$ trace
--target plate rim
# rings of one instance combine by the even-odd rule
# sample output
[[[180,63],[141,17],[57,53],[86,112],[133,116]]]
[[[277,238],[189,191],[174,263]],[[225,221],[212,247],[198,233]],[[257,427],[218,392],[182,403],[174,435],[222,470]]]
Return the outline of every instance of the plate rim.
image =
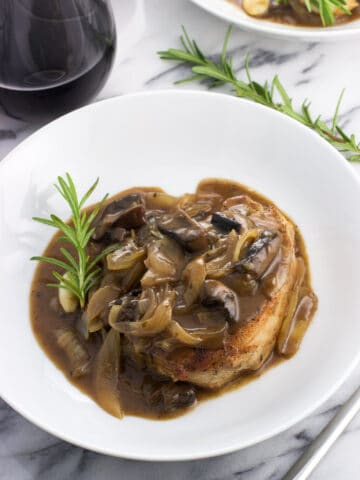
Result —
[[[134,460],[170,462],[175,461],[188,461],[216,457],[244,449],[269,439],[287,430],[307,417],[332,396],[353,372],[360,363],[360,348],[358,353],[337,381],[315,402],[296,416],[274,428],[266,434],[259,434],[248,441],[233,441],[229,446],[208,448],[203,451],[199,449],[194,453],[166,454],[153,454],[147,455],[134,453],[130,451],[122,453],[115,449],[102,448],[80,440],[75,440],[66,434],[58,432],[47,423],[42,423],[37,420],[36,416],[26,412],[26,409],[19,405],[4,393],[0,382],[0,397],[22,416],[39,428],[71,444],[105,455]],[[300,123],[291,117],[265,106],[224,93],[175,88],[170,89],[143,91],[113,97],[84,106],[58,118],[43,126],[23,140],[0,161],[0,176],[2,171],[18,150],[31,143],[36,136],[40,136],[49,128],[53,128],[56,123],[66,121],[67,117],[77,115],[78,112],[95,110],[101,108],[104,104],[121,102],[122,99],[135,98],[147,96],[171,96],[175,95],[213,97],[217,96],[219,101],[235,102],[240,105],[243,103],[252,104],[252,108],[261,112],[265,109],[269,115],[282,116],[284,121],[296,124],[298,129],[306,131],[316,141],[321,143],[332,155],[341,166],[346,169],[359,188],[360,196],[360,179],[349,163],[337,150],[310,128]]]

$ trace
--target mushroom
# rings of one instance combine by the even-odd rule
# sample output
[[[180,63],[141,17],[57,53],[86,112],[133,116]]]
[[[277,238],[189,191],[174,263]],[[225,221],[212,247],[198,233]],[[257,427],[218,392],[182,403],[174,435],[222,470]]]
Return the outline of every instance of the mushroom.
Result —
[[[240,233],[241,227],[241,223],[232,215],[228,212],[216,212],[212,214],[211,223],[223,233],[228,233],[232,230],[234,230],[238,233]]]
[[[258,278],[262,276],[268,268],[280,249],[281,243],[280,236],[275,232],[264,230],[252,244],[243,258],[234,264],[234,268],[241,273],[249,273]]]
[[[173,214],[168,216],[165,220],[158,222],[158,228],[160,232],[176,241],[185,249],[191,252],[207,249],[208,241],[205,233],[201,226],[185,212],[179,209]]]
[[[240,308],[237,296],[235,292],[221,282],[217,280],[206,280],[203,285],[202,298],[202,304],[205,306],[221,306],[227,311],[230,321],[237,324],[240,320]]]
[[[95,220],[95,230],[92,236],[93,240],[101,240],[104,236],[107,230],[112,226],[121,227],[128,229],[138,228],[146,223],[144,200],[142,196],[138,193],[133,193],[112,202],[105,206],[103,210],[100,212]]]
[[[139,316],[138,305],[138,299],[133,297],[129,295],[122,298],[116,301],[111,305],[108,317],[108,324],[113,328],[117,329],[117,325],[121,322],[133,322],[137,320]]]
[[[180,408],[187,408],[195,404],[196,400],[196,395],[194,387],[188,384],[180,383],[161,383],[155,384],[151,378],[149,382],[144,382],[142,389],[143,394],[146,401],[150,406],[157,406],[163,413],[170,413]]]

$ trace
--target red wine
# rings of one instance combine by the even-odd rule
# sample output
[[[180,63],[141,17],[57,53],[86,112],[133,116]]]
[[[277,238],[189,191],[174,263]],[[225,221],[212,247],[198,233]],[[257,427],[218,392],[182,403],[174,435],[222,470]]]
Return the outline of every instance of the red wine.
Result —
[[[41,120],[53,118],[76,108],[86,103],[101,89],[107,78],[113,62],[115,49],[115,31],[110,9],[107,2],[103,0],[1,0],[0,5],[0,105],[8,115],[25,120]]]
[[[33,90],[29,89],[24,90],[13,88],[14,89],[0,87],[0,105],[4,110],[7,115],[24,120],[40,120],[58,116],[86,104],[102,87],[106,79],[112,64],[113,50],[109,49],[95,65],[86,72],[74,80],[68,82],[54,87],[47,87]],[[47,78],[60,73],[52,71],[43,73],[43,77]]]

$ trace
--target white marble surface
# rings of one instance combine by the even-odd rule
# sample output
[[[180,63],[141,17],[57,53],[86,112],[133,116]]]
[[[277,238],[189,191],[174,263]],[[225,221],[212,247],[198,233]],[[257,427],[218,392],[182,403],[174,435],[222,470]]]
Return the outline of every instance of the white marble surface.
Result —
[[[222,457],[206,460],[178,463],[152,463],[129,461],[99,455],[63,442],[32,425],[0,400],[0,480],[50,480],[141,479],[154,480],[160,478],[172,479],[223,480],[279,480],[306,446],[331,418],[341,403],[345,401],[360,382],[360,367],[333,398],[312,415],[290,430],[256,446]],[[117,59],[109,81],[97,99],[101,99],[140,90],[173,88],[172,82],[182,77],[185,69],[159,61],[154,53],[158,50],[176,46],[181,24],[185,25],[208,53],[218,53],[227,24],[210,16],[186,0],[113,0],[119,36]],[[331,115],[336,96],[343,87],[347,89],[341,119],[351,131],[360,133],[359,48],[355,42],[334,44],[302,43],[270,40],[235,31],[230,45],[240,70],[246,52],[251,52],[253,74],[257,80],[262,81],[278,73],[295,100],[299,102],[306,97],[312,100],[314,112],[323,112],[326,117]],[[311,477],[315,480],[354,480],[360,478],[360,416],[358,416]],[[40,126],[20,123],[0,113],[0,158]],[[182,88],[205,88],[194,85]],[[316,376],[316,365],[310,374]],[[354,167],[360,174],[360,167]]]

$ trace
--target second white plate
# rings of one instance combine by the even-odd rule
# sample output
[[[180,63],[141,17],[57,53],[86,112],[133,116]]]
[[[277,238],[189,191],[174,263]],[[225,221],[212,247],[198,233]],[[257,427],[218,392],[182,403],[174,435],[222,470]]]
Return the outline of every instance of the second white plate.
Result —
[[[324,28],[325,27],[306,27],[287,25],[273,22],[261,19],[257,19],[248,15],[239,7],[227,0],[190,0],[207,11],[221,18],[246,30],[251,31],[267,36],[271,37],[295,39],[303,41],[337,41],[343,39],[349,39],[360,35],[360,19],[355,20],[341,25]]]

